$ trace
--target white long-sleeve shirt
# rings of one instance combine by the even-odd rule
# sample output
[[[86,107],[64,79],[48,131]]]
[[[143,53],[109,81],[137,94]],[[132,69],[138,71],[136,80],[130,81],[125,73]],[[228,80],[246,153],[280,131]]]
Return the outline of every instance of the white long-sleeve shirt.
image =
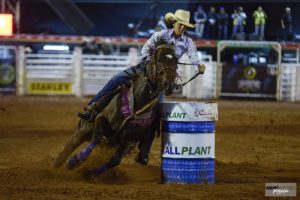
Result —
[[[143,57],[149,57],[160,42],[163,42],[174,45],[176,50],[175,51],[176,56],[179,60],[186,52],[191,62],[191,63],[196,65],[200,64],[200,59],[199,59],[196,47],[191,38],[190,38],[183,34],[182,36],[177,39],[175,39],[173,29],[165,29],[158,32],[155,32],[149,39],[143,47],[141,51]]]

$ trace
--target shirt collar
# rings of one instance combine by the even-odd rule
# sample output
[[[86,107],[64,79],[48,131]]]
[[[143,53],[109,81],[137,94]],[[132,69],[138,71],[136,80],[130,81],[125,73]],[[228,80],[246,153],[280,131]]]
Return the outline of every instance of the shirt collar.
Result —
[[[179,38],[175,39],[174,35],[174,31],[172,28],[170,34],[175,40],[184,40],[184,34],[182,34]]]

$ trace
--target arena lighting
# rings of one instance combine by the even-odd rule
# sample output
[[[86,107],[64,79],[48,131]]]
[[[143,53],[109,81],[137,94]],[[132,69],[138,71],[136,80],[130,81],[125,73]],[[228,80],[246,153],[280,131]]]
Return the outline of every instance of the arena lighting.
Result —
[[[44,45],[43,48],[43,50],[47,50],[60,51],[69,51],[69,46],[65,45]]]
[[[0,14],[0,36],[12,36],[13,32],[12,30],[13,16],[12,14]]]

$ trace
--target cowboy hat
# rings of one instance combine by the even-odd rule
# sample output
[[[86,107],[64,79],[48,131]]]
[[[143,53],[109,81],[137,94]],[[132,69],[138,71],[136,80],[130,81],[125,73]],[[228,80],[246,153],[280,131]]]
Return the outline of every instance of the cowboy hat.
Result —
[[[174,14],[170,12],[165,15],[165,20],[168,24],[169,23],[172,21],[177,21],[186,26],[190,28],[195,28],[195,25],[190,23],[189,20],[190,22],[190,12],[185,10],[179,9],[177,10],[176,10],[175,14]]]

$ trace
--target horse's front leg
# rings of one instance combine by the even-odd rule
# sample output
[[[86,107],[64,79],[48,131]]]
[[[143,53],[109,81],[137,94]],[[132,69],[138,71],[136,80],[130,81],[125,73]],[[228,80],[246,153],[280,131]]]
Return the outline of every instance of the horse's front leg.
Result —
[[[95,146],[101,142],[101,138],[102,138],[105,131],[105,124],[106,120],[102,117],[101,116],[96,118],[94,126],[92,139],[90,144],[85,148],[78,154],[73,156],[68,160],[67,164],[67,168],[69,169],[73,169],[76,167],[77,167],[86,160],[91,153]]]
[[[121,163],[121,161],[124,157],[124,156],[128,154],[128,153],[135,145],[135,143],[131,142],[127,142],[126,144],[122,145],[119,146],[116,151],[114,155],[107,163],[103,165],[98,168],[94,169],[90,171],[89,171],[87,175],[91,178],[91,177],[99,175],[107,171],[108,170],[113,168],[117,166]]]

